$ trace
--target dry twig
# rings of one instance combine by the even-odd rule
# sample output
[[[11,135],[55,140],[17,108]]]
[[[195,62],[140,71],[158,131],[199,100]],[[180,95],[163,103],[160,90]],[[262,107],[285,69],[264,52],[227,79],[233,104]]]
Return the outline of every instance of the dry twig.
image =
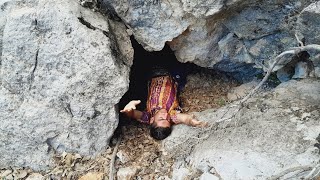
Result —
[[[320,177],[320,164],[317,164],[310,172],[306,177],[305,175],[305,179],[308,180],[314,179]]]
[[[283,52],[276,57],[273,64],[271,66],[267,72],[267,73],[259,84],[246,96],[240,101],[240,104],[243,105],[243,103],[249,99],[262,85],[266,82],[274,68],[279,62],[283,56],[284,57],[286,55],[296,55],[303,51],[314,50],[320,51],[320,45],[314,44],[310,44],[310,45],[299,47],[295,47],[291,49],[293,50],[288,50]]]
[[[313,168],[310,166],[297,166],[299,167],[295,167],[287,169],[283,171],[276,175],[271,176],[268,180],[277,180],[282,177],[290,173],[292,173],[298,171],[296,174],[298,174],[302,172],[311,170]]]
[[[122,139],[122,135],[120,135],[117,141],[116,146],[115,146],[111,157],[111,161],[109,165],[109,180],[113,180],[116,178],[114,177],[115,171],[115,161],[117,152]]]

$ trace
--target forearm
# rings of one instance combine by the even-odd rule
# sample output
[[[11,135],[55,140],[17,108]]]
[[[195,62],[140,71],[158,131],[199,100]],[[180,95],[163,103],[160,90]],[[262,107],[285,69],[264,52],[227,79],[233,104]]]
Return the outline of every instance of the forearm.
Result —
[[[189,125],[190,127],[191,123],[191,118],[189,118],[190,115],[182,113],[177,113],[176,117],[177,115],[177,120],[179,124],[182,124]]]
[[[141,111],[137,110],[132,110],[129,112],[124,113],[129,117],[137,120],[141,119],[143,114]]]
[[[190,126],[203,127],[207,126],[207,123],[206,122],[202,122],[196,119],[197,118],[193,115],[186,114],[182,113],[178,113],[177,115],[177,119],[179,123],[184,124]]]

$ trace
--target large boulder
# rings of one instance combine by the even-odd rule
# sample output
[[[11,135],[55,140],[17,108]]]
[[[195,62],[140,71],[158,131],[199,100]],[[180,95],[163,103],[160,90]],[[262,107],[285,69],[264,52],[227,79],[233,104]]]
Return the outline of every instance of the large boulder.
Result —
[[[117,22],[111,22],[105,17],[88,9],[81,7],[77,1],[49,0],[7,0],[0,3],[0,49],[1,53],[0,80],[0,168],[11,166],[26,166],[36,169],[44,169],[50,165],[50,154],[54,152],[77,152],[84,155],[94,155],[105,149],[118,123],[117,104],[128,88],[129,80],[129,68],[132,64],[133,54],[130,40],[125,30],[125,26]]]
[[[293,47],[298,46],[298,42],[295,37],[296,29],[296,21],[299,16],[299,12],[303,11],[302,15],[305,20],[304,25],[307,21],[308,26],[303,26],[303,34],[309,39],[313,39],[318,32],[317,13],[317,4],[310,0],[272,1],[246,1],[242,0],[224,1],[191,1],[187,0],[179,1],[175,0],[165,1],[152,0],[144,1],[128,1],[102,0],[102,4],[117,15],[133,32],[133,34],[139,43],[143,45],[146,50],[153,51],[157,51],[161,50],[167,41],[179,61],[184,62],[192,62],[200,66],[212,68],[227,72],[231,74],[240,80],[248,80],[257,74],[261,73],[261,69],[265,70],[269,67],[270,61],[280,53]],[[280,65],[276,70],[285,65]],[[309,33],[308,29],[313,29]]]
[[[318,141],[320,130],[319,118],[320,118],[320,80],[308,80],[296,81],[292,80],[278,86],[274,91],[257,95],[248,101],[244,107],[239,110],[239,106],[232,104],[217,110],[207,110],[196,114],[199,119],[209,122],[210,127],[202,129],[192,128],[185,126],[175,126],[171,136],[163,141],[162,145],[167,154],[177,159],[174,166],[173,173],[173,177],[177,179],[184,179],[186,175],[193,173],[190,169],[197,169],[203,173],[207,173],[212,174],[223,179],[265,179],[290,168],[310,166],[311,168],[320,161],[319,149],[314,146]],[[180,175],[183,171],[184,176]]]
[[[297,28],[298,35],[302,35],[301,39],[302,38],[304,38],[306,44],[320,44],[320,26],[319,22],[320,16],[320,10],[319,5],[320,7],[320,1],[318,1],[311,4],[302,11],[299,16],[297,23]]]
[[[141,0],[136,1],[118,0],[103,0],[102,5],[117,14],[127,26],[131,28],[135,37],[138,42],[144,46],[144,48],[150,51],[157,51],[161,50],[164,46],[166,41],[171,40],[175,37],[179,36],[190,24],[193,19],[189,15],[184,13],[183,6],[180,1],[170,1],[148,0],[147,1]]]

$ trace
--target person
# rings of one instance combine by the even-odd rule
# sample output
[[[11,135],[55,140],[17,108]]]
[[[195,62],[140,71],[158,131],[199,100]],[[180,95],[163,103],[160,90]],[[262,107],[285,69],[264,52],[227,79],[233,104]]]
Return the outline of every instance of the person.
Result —
[[[178,98],[178,82],[170,73],[163,69],[155,68],[148,83],[148,94],[146,106],[146,111],[140,111],[136,109],[136,106],[141,103],[141,100],[133,100],[128,103],[120,112],[125,114],[129,117],[137,120],[143,123],[150,125],[150,134],[154,139],[159,140],[163,140],[171,134],[172,129],[172,125],[181,124],[185,124],[190,126],[199,127],[206,127],[208,123],[197,120],[194,115],[187,114],[183,113],[179,105]]]

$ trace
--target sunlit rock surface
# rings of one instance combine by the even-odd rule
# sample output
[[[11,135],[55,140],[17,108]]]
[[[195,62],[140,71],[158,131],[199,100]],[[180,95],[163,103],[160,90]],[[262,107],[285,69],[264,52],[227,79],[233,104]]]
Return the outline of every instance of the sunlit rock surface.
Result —
[[[242,81],[248,80],[257,74],[269,67],[269,61],[282,52],[298,45],[298,42],[295,37],[295,33],[302,34],[308,40],[307,43],[314,42],[317,38],[316,34],[319,34],[318,12],[317,3],[311,0],[271,1],[245,1],[241,0],[233,1],[159,1],[150,0],[144,1],[140,0],[130,1],[125,1],[103,0],[103,3],[109,10],[114,12],[133,32],[133,34],[139,43],[143,45],[146,50],[153,51],[157,51],[161,50],[166,42],[170,45],[178,60],[182,62],[192,62],[200,66],[218,69],[229,73]],[[297,20],[302,10],[300,27],[296,28]]]
[[[307,166],[314,167],[318,162],[320,157],[319,153],[319,149],[314,146],[318,141],[316,140],[320,132],[320,126],[319,122],[320,114],[320,80],[305,80],[298,81],[292,80],[278,86],[274,91],[258,95],[248,101],[242,109],[238,111],[239,106],[235,106],[232,104],[216,110],[207,110],[196,114],[199,119],[205,121],[209,122],[210,127],[201,129],[184,126],[175,126],[171,136],[163,141],[163,147],[167,154],[177,159],[175,163],[173,172],[185,171],[185,168],[192,169],[197,169],[204,173],[208,173],[219,175],[224,179],[265,179],[292,167]],[[174,174],[179,177],[179,173]],[[216,173],[212,172],[213,168]]]
[[[133,52],[130,41],[124,27],[119,24],[110,22],[111,26],[106,18],[88,9],[81,7],[77,1],[58,1],[39,0],[35,1],[13,1],[1,2],[0,19],[1,24],[0,28],[0,49],[1,53],[0,78],[0,168],[10,166],[27,166],[37,169],[46,168],[50,163],[50,153],[68,151],[88,155],[94,155],[105,149],[118,123],[118,114],[116,105],[128,88],[128,81],[129,67],[132,63]],[[114,32],[123,39],[117,42]]]

